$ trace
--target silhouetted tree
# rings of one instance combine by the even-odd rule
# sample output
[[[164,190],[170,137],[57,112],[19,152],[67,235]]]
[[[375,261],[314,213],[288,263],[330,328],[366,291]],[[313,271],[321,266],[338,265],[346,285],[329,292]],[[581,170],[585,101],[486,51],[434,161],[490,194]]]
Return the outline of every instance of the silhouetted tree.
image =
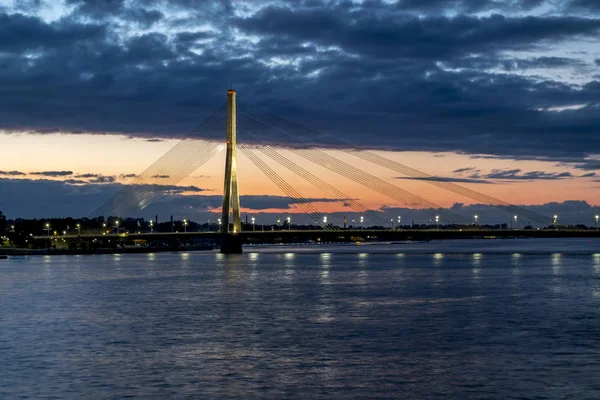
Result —
[[[6,217],[0,209],[0,234],[4,234],[6,231],[6,224],[7,222]]]

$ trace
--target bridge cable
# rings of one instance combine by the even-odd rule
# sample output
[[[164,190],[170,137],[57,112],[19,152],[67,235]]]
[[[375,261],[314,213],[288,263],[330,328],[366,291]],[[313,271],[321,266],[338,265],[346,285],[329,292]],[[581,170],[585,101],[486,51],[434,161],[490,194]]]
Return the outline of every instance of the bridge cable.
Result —
[[[467,223],[467,219],[455,213],[385,181],[340,160],[318,149],[306,150],[307,144],[287,134],[287,130],[276,126],[270,125],[268,121],[259,121],[245,113],[242,108],[242,113],[238,113],[238,125],[243,127],[245,123],[253,128],[255,132],[272,140],[280,142],[282,137],[292,144],[287,149],[304,158],[360,184],[414,208],[418,206],[419,210],[433,217],[441,214],[446,223],[450,222]]]
[[[327,134],[313,130],[302,125],[291,121],[268,112],[257,107],[244,102],[241,107],[246,107],[257,116],[260,115],[267,115],[285,128],[303,137],[309,136],[317,141],[322,145],[324,144],[328,146],[383,167],[452,192],[495,207],[503,210],[543,224],[550,224],[551,218],[541,214],[476,191],[453,182],[449,182],[440,177],[434,176],[395,161],[386,158],[368,150],[361,149],[342,140]]]
[[[261,139],[250,131],[242,128],[242,132],[248,135],[256,142],[261,144],[255,146],[258,150],[316,187],[324,191],[328,191],[332,193],[356,212],[365,214],[368,219],[372,220],[375,224],[379,224],[385,226],[386,222],[383,218],[379,217],[375,211],[370,210],[365,206],[316,176],[290,160],[265,143],[268,143]],[[252,145],[241,144],[242,147],[248,147],[252,148]]]
[[[224,149],[224,145],[217,142],[196,139],[201,134],[210,134],[211,130],[221,129],[225,125],[224,121],[226,108],[222,106],[205,119],[194,132],[178,142],[167,152],[96,210],[91,215],[122,215],[131,209],[138,211],[146,207],[157,195],[162,193],[171,186],[176,185]]]
[[[301,195],[263,161],[248,147],[241,147],[240,149],[244,155],[274,183],[288,196],[294,200],[299,207],[303,209],[303,211],[314,219],[317,226],[324,216],[312,205],[313,204]],[[334,227],[324,227],[324,230],[337,230],[340,228]]]
[[[299,149],[297,145],[288,149],[328,169],[341,174],[354,181],[368,187],[396,200],[412,206],[420,206],[422,212],[428,213],[432,217],[437,214],[441,214],[446,222],[456,222],[462,219],[465,224],[467,220],[464,217],[442,208],[432,203],[413,194],[354,167],[335,158],[317,149],[309,150]],[[282,132],[278,132],[278,136],[270,136],[271,141],[281,139]],[[260,133],[265,134],[264,123]],[[294,139],[288,136],[289,141]],[[433,211],[437,209],[437,213]],[[340,169],[340,162],[342,166]]]

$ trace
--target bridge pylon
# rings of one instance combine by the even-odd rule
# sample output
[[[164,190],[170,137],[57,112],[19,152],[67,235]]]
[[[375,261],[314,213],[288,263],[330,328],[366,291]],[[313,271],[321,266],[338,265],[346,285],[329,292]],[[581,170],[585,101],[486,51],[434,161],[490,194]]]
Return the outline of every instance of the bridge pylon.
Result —
[[[237,154],[236,143],[237,136],[236,97],[236,91],[228,88],[227,97],[226,141],[227,145],[224,181],[223,201],[222,210],[222,224],[224,236],[221,248],[221,252],[225,253],[241,253],[241,241],[226,238],[232,234],[235,235],[241,231],[240,204],[238,185]],[[233,222],[230,228],[230,210],[233,217]],[[229,242],[237,244],[233,246],[228,245]]]

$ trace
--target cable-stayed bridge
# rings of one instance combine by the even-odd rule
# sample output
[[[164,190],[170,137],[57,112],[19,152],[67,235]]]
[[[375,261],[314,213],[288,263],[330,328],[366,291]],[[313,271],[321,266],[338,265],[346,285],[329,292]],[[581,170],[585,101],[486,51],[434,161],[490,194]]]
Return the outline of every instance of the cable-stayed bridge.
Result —
[[[455,225],[460,232],[472,225],[472,219],[459,214],[368,172],[366,165],[371,165],[389,170],[465,197],[476,202],[496,207],[522,220],[545,226],[554,224],[552,218],[512,204],[386,158],[376,153],[356,147],[340,139],[311,129],[268,112],[256,106],[237,100],[237,93],[229,88],[226,103],[205,119],[194,133],[183,139],[138,176],[126,187],[93,212],[91,216],[114,216],[121,217],[137,215],[169,186],[178,184],[221,152],[226,151],[221,229],[219,233],[222,251],[228,253],[241,252],[241,242],[251,237],[253,242],[260,242],[261,235],[267,241],[271,232],[244,232],[241,224],[237,158],[238,150],[305,213],[318,229],[307,235],[334,237],[341,229],[321,222],[326,216],[317,209],[311,200],[304,197],[280,172],[285,171],[341,201],[355,212],[360,213],[374,225],[385,226],[389,223],[376,210],[371,210],[353,196],[344,192],[331,182],[305,168],[306,163],[329,171],[325,175],[338,176],[427,215],[431,221],[442,221],[446,225]],[[360,168],[323,149],[332,149],[362,164]],[[282,150],[292,153],[301,163],[285,156]],[[217,138],[225,136],[225,140],[213,140],[201,138]],[[361,230],[354,232],[357,237],[366,233]],[[351,231],[344,231],[345,236],[353,235]],[[279,235],[292,235],[288,232]]]

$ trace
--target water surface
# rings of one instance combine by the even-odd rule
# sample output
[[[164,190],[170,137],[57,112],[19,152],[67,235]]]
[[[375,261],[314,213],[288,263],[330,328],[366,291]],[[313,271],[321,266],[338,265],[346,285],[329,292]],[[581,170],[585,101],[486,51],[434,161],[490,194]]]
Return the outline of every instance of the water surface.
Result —
[[[199,252],[126,255],[13,257],[0,261],[0,398],[62,399],[267,398],[406,398],[419,399],[600,398],[600,241],[576,240],[528,240],[465,241],[389,246],[349,246],[247,249],[241,257]]]

